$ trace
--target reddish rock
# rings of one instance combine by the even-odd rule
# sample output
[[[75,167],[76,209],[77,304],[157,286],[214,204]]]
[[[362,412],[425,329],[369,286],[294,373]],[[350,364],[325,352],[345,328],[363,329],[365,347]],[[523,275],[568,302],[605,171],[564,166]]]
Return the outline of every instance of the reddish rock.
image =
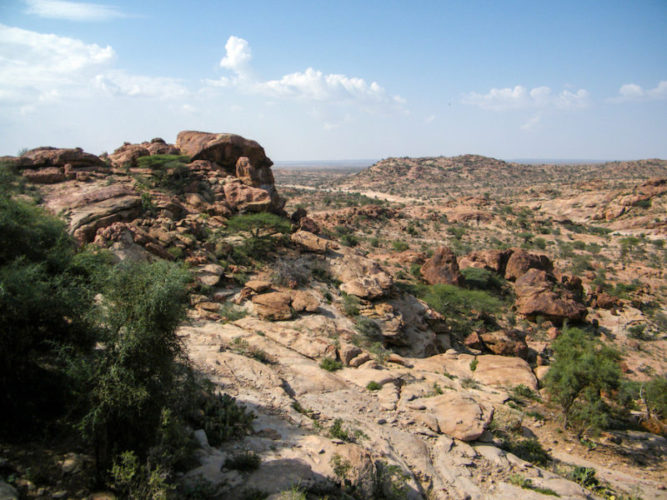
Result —
[[[486,348],[493,354],[507,356],[515,356],[526,359],[528,353],[528,347],[525,341],[525,334],[519,330],[498,330],[498,331],[483,333],[480,336]]]
[[[553,271],[553,265],[547,256],[528,253],[522,249],[515,249],[512,253],[507,262],[505,273],[505,278],[509,280],[516,280],[531,269],[543,270],[549,272]]]
[[[235,173],[237,161],[241,157],[246,157],[255,168],[270,167],[273,163],[265,154],[264,149],[255,141],[246,139],[238,135],[223,133],[219,134],[193,131],[181,131],[177,137],[176,145],[183,154],[190,156],[191,160],[207,160],[218,164],[225,168],[229,173]]]
[[[464,345],[469,348],[479,350],[484,350],[484,344],[481,339],[477,332],[471,332],[464,340]]]
[[[269,211],[273,204],[271,194],[266,190],[245,185],[239,179],[232,179],[225,183],[224,188],[224,192],[227,204],[235,211],[244,212],[254,212]]]
[[[162,138],[154,138],[148,143],[145,142],[141,144],[146,147],[151,155],[161,154],[172,155],[179,155],[180,153],[179,149],[175,145],[166,143]]]
[[[109,159],[114,167],[136,167],[137,163],[136,160],[141,157],[150,155],[150,151],[144,145],[138,144],[131,144],[126,142],[109,155]]]
[[[531,268],[516,281],[515,286],[517,312],[529,317],[542,316],[558,323],[565,319],[577,321],[583,320],[587,313],[586,307],[578,301],[569,290],[561,288],[558,293],[554,291],[556,281],[554,277],[543,270]]]
[[[620,303],[617,297],[613,297],[606,292],[599,290],[592,295],[590,299],[590,306],[594,308],[608,309],[612,309],[620,306]]]
[[[288,293],[280,292],[272,292],[253,296],[252,301],[256,312],[261,318],[271,320],[286,320],[291,319],[293,313],[290,305],[292,298]]]
[[[427,260],[421,268],[421,274],[428,283],[432,284],[445,284],[460,285],[462,282],[462,278],[457,261],[456,255],[448,247],[439,247],[431,258]]]
[[[94,167],[107,168],[106,164],[97,156],[89,153],[84,152],[81,148],[66,148],[40,147],[29,151],[22,155],[22,163],[26,166],[30,166],[34,168],[40,168],[53,166],[62,167],[69,163],[74,168]],[[32,165],[26,165],[26,160],[30,161]]]
[[[66,179],[63,169],[56,167],[47,167],[39,169],[27,169],[23,170],[22,175],[25,179],[33,183],[40,184],[50,184],[62,182]]]
[[[272,188],[274,185],[274,178],[269,166],[256,167],[252,165],[247,157],[243,156],[236,161],[236,177],[240,179],[246,185],[254,187],[261,187],[265,189]]]
[[[486,250],[473,252],[459,259],[459,266],[461,269],[469,267],[483,268],[499,274],[504,275],[507,263],[513,252],[512,248],[507,250]]]
[[[299,226],[300,230],[306,231],[315,234],[320,234],[320,228],[318,224],[311,218],[306,216],[299,220]]]

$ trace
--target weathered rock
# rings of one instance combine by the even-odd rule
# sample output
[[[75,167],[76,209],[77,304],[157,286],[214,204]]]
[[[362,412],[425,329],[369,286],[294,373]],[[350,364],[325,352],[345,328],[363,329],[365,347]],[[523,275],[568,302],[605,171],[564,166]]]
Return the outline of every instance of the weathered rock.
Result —
[[[250,280],[246,282],[244,286],[248,288],[257,293],[263,292],[271,288],[272,285],[270,281],[262,280]]]
[[[177,137],[176,145],[183,154],[190,156],[191,160],[207,160],[218,164],[225,168],[229,173],[235,173],[236,163],[240,157],[246,157],[251,164],[258,168],[269,167],[274,163],[265,155],[264,149],[255,141],[246,139],[238,135],[223,133],[218,134],[194,131],[181,131]]]
[[[291,298],[291,305],[294,312],[300,312],[304,311],[309,312],[316,312],[318,309],[320,303],[318,299],[312,294],[308,292],[297,290],[290,292]]]
[[[113,166],[118,167],[136,167],[138,158],[145,156],[150,156],[150,152],[148,148],[141,144],[133,144],[126,142],[109,155],[109,158]]]
[[[458,393],[451,392],[422,400],[424,405],[437,422],[437,431],[463,441],[472,441],[481,436],[493,418],[493,408],[486,404],[477,402],[472,396]]]
[[[220,278],[224,272],[224,268],[222,266],[215,264],[209,264],[202,267],[197,274],[197,279],[203,284],[207,286],[215,286],[219,282]]]
[[[292,299],[289,293],[282,292],[272,292],[264,294],[256,295],[251,299],[256,312],[261,318],[271,320],[287,320],[291,318],[293,314],[292,310],[290,306]]]
[[[590,298],[590,307],[596,308],[607,309],[612,309],[621,305],[617,297],[613,297],[606,292],[601,290],[600,290],[592,294]]]
[[[338,353],[340,359],[346,366],[350,366],[350,361],[355,358],[363,352],[359,347],[349,343],[341,343]]]
[[[431,258],[427,260],[421,268],[421,274],[428,283],[433,284],[447,284],[460,285],[462,282],[462,276],[459,271],[456,255],[448,247],[439,247]]]
[[[149,143],[145,142],[141,144],[147,148],[151,155],[161,154],[168,155],[176,155],[180,154],[180,151],[175,145],[166,143],[162,138],[153,138]]]
[[[246,185],[254,187],[260,187],[264,189],[271,189],[274,185],[274,178],[269,166],[255,167],[246,156],[238,157],[236,164],[236,177],[240,179]]]
[[[304,249],[316,253],[326,253],[328,250],[338,248],[338,246],[335,242],[319,237],[312,233],[304,230],[301,230],[294,233],[290,236],[291,241],[295,243]]]
[[[522,384],[534,390],[537,390],[537,381],[528,363],[523,359],[512,357],[492,355],[477,356],[477,365],[473,375],[474,379],[486,385],[503,386],[513,387]]]
[[[499,330],[492,332],[482,333],[480,337],[485,347],[494,354],[506,356],[517,356],[525,359],[528,353],[528,347],[525,341],[525,334],[519,330]]]
[[[547,256],[528,253],[522,249],[515,249],[512,253],[507,262],[505,273],[505,278],[509,280],[516,280],[524,274],[530,269],[537,269],[549,272],[553,271],[553,265]]]
[[[233,178],[229,178],[223,187],[226,201],[232,209],[241,212],[255,212],[268,211],[273,205],[273,201],[271,195],[267,190],[245,185],[239,179]]]
[[[531,268],[515,282],[515,292],[517,296],[516,306],[519,313],[530,317],[541,316],[559,323],[565,319],[579,321],[586,317],[587,311],[586,307],[575,299],[574,295],[568,289],[559,289],[557,294],[554,290],[556,282],[554,277],[539,269]]]
[[[471,332],[464,340],[464,345],[469,348],[474,349],[481,350],[485,347],[483,342],[480,337],[480,335],[476,332]]]
[[[503,275],[505,274],[505,270],[508,260],[513,252],[512,248],[507,250],[488,250],[476,251],[460,258],[458,262],[460,269],[471,267],[483,268],[497,273]]]
[[[98,156],[85,152],[80,148],[67,148],[39,147],[31,150],[22,155],[24,166],[30,166],[33,168],[41,168],[53,166],[58,167],[64,167],[69,163],[73,168],[98,167],[105,170],[107,166]],[[31,161],[30,165],[25,164],[27,160]]]
[[[373,300],[385,295],[391,288],[393,284],[393,277],[388,273],[376,262],[360,255],[351,250],[345,249],[330,265],[330,269],[333,276],[337,279],[342,282],[340,289],[345,292],[361,298]]]
[[[309,217],[302,217],[299,221],[299,226],[300,230],[306,231],[310,232],[314,234],[320,234],[320,228],[318,224],[314,220]]]
[[[24,178],[30,182],[38,184],[52,184],[64,181],[66,178],[63,170],[58,167],[47,167],[39,169],[27,169],[23,170],[22,175]]]

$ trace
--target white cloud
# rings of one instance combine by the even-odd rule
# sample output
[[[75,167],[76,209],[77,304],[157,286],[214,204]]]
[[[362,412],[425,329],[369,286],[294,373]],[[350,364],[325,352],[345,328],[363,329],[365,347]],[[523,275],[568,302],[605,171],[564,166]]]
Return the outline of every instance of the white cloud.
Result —
[[[162,98],[166,99],[184,96],[188,94],[187,89],[175,79],[162,77],[151,77],[139,75],[134,75],[118,70],[96,75],[92,81],[95,87],[109,94],[116,96],[144,97],[153,98]]]
[[[123,13],[114,7],[106,5],[81,2],[74,2],[62,0],[25,0],[27,7],[26,13],[46,18],[58,19],[74,21],[104,21],[117,18],[126,17]]]
[[[247,71],[249,63],[252,57],[251,51],[248,42],[244,39],[234,36],[230,36],[225,45],[226,54],[219,63],[221,67],[231,70],[239,75],[245,74]]]
[[[551,88],[546,86],[536,87],[530,90],[523,86],[519,85],[512,88],[493,88],[485,94],[471,92],[465,95],[461,101],[465,104],[474,105],[484,109],[499,111],[511,109],[542,108],[557,108],[562,109],[586,107],[589,103],[590,93],[584,89],[580,89],[574,92],[566,89],[557,94],[553,93]]]
[[[0,24],[0,102],[30,110],[41,104],[68,98],[79,99],[102,92],[112,95],[170,98],[181,96],[187,92],[184,86],[174,79],[129,74],[111,67],[116,55],[111,46],[102,47],[96,44],[88,44],[80,40],[51,34],[44,34]]]
[[[609,100],[613,102],[642,101],[667,99],[667,81],[664,80],[659,82],[655,88],[651,89],[644,89],[639,85],[632,83],[625,84],[620,87],[618,94],[619,95]]]
[[[287,74],[278,79],[263,81],[251,77],[250,61],[252,56],[250,47],[247,41],[235,36],[230,36],[225,45],[226,54],[220,62],[220,66],[233,72],[234,76],[228,77],[224,76],[217,80],[205,80],[206,84],[211,87],[235,87],[245,92],[263,95],[272,98],[285,98],[317,102],[363,102],[368,104],[381,103],[402,106],[407,101],[398,95],[388,96],[385,90],[376,82],[368,82],[362,78],[348,76],[341,74],[326,74],[311,67],[304,71]]]
[[[538,114],[529,119],[528,121],[523,124],[520,128],[525,131],[531,131],[537,129],[540,124],[541,120],[541,116]]]

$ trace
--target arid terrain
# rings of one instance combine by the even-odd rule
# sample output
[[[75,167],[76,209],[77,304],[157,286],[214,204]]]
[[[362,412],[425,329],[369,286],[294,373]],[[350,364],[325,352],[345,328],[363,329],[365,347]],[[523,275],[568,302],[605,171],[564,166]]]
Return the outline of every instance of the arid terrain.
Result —
[[[667,499],[665,418],[644,388],[665,375],[667,339],[667,161],[657,159],[582,165],[525,165],[472,155],[449,158],[387,158],[366,169],[276,169],[258,143],[234,135],[182,132],[173,146],[157,138],[98,157],[79,150],[38,149],[2,161],[19,173],[28,188],[25,194],[66,221],[69,233],[81,244],[108,248],[118,259],[184,262],[194,277],[187,320],[177,331],[194,370],[256,414],[251,433],[210,446],[204,429],[193,429],[198,445],[196,460],[178,474],[178,482],[198,486],[199,498],[516,499],[548,498]],[[113,498],[114,491],[98,491],[81,477],[92,458],[89,450],[68,451],[64,445],[48,454],[32,439],[29,450],[8,442],[0,446],[3,483],[25,498]],[[591,345],[590,362],[608,346],[624,385],[610,383],[589,397],[583,388],[575,402],[582,407],[565,426],[564,406],[547,383],[551,367],[566,357],[563,341],[581,333]],[[49,472],[36,479],[27,469],[42,457]],[[234,467],[232,457],[256,457],[253,467]],[[600,409],[604,422],[591,415]],[[268,213],[281,221],[262,219]]]

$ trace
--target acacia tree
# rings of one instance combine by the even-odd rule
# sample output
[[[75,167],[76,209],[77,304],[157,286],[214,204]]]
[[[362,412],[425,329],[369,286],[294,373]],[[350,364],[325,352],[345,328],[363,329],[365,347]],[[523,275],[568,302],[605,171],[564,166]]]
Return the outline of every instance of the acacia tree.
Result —
[[[596,430],[604,427],[608,424],[609,409],[602,397],[602,392],[609,392],[620,387],[621,373],[618,364],[620,356],[617,351],[605,345],[581,329],[575,328],[565,328],[561,336],[553,342],[552,346],[555,356],[555,360],[545,378],[545,385],[551,396],[561,407],[565,416],[564,425],[577,428],[580,437],[586,430]]]
[[[291,223],[286,219],[271,213],[263,212],[251,214],[241,214],[234,216],[227,221],[226,228],[227,232],[245,233],[246,235],[243,246],[240,250],[244,254],[258,257],[270,250],[272,238],[279,234],[287,234],[291,229]]]

